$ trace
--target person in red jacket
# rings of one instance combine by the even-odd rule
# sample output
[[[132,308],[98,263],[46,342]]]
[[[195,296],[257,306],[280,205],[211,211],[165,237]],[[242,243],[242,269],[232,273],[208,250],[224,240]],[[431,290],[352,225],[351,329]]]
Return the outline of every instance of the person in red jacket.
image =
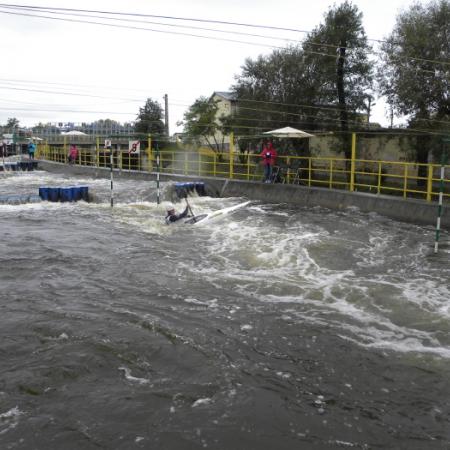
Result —
[[[272,178],[273,167],[275,164],[277,153],[273,146],[272,142],[269,142],[263,145],[263,149],[260,155],[262,158],[262,163],[264,166],[264,183],[272,183],[271,177]]]
[[[78,157],[78,149],[76,145],[74,144],[72,145],[71,145],[69,153],[68,158],[70,164],[74,164],[76,161]]]

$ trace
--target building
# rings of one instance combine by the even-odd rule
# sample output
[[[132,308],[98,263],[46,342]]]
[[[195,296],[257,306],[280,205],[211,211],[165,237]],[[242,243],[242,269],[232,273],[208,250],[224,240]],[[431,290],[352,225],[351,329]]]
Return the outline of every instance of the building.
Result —
[[[210,96],[209,100],[212,104],[214,102],[217,106],[216,119],[216,123],[220,124],[220,120],[222,117],[226,117],[237,114],[237,98],[235,93],[223,91],[216,91]],[[220,130],[217,130],[214,136],[209,139],[210,145],[216,145],[219,152],[228,151],[230,142],[228,133],[224,135]]]

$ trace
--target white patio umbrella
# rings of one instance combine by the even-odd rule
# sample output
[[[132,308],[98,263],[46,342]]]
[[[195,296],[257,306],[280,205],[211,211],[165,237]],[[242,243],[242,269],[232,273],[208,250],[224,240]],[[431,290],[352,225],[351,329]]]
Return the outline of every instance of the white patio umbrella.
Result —
[[[77,130],[73,130],[68,132],[64,132],[60,133],[63,135],[70,136],[83,136],[88,135],[85,133]]]
[[[265,135],[268,135],[280,138],[306,138],[313,137],[315,136],[300,130],[290,127],[285,127],[279,129],[273,130],[266,132],[262,133]]]

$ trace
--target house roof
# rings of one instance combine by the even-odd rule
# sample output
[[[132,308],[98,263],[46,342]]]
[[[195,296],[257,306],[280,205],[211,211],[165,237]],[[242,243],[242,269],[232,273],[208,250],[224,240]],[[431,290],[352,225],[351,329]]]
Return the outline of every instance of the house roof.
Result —
[[[221,97],[225,99],[230,101],[234,101],[238,99],[237,98],[236,94],[232,92],[222,91],[215,91],[212,96],[216,95]]]

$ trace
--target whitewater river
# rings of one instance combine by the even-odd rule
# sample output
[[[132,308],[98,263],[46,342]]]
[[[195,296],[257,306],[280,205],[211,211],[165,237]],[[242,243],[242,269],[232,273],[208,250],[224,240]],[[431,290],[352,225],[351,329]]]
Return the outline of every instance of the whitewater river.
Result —
[[[201,226],[163,225],[163,208],[155,204],[155,183],[139,181],[116,181],[116,207],[109,208],[109,180],[76,179],[38,172],[0,176],[0,194],[37,193],[37,187],[88,184],[94,203],[0,205],[0,448],[51,450],[102,449],[212,449],[235,450],[334,449],[450,449],[450,251],[446,232],[440,254],[433,255],[434,230],[352,210],[337,212],[255,202],[218,222]],[[190,199],[194,213],[208,212],[245,201],[241,198],[218,199],[199,197]]]

